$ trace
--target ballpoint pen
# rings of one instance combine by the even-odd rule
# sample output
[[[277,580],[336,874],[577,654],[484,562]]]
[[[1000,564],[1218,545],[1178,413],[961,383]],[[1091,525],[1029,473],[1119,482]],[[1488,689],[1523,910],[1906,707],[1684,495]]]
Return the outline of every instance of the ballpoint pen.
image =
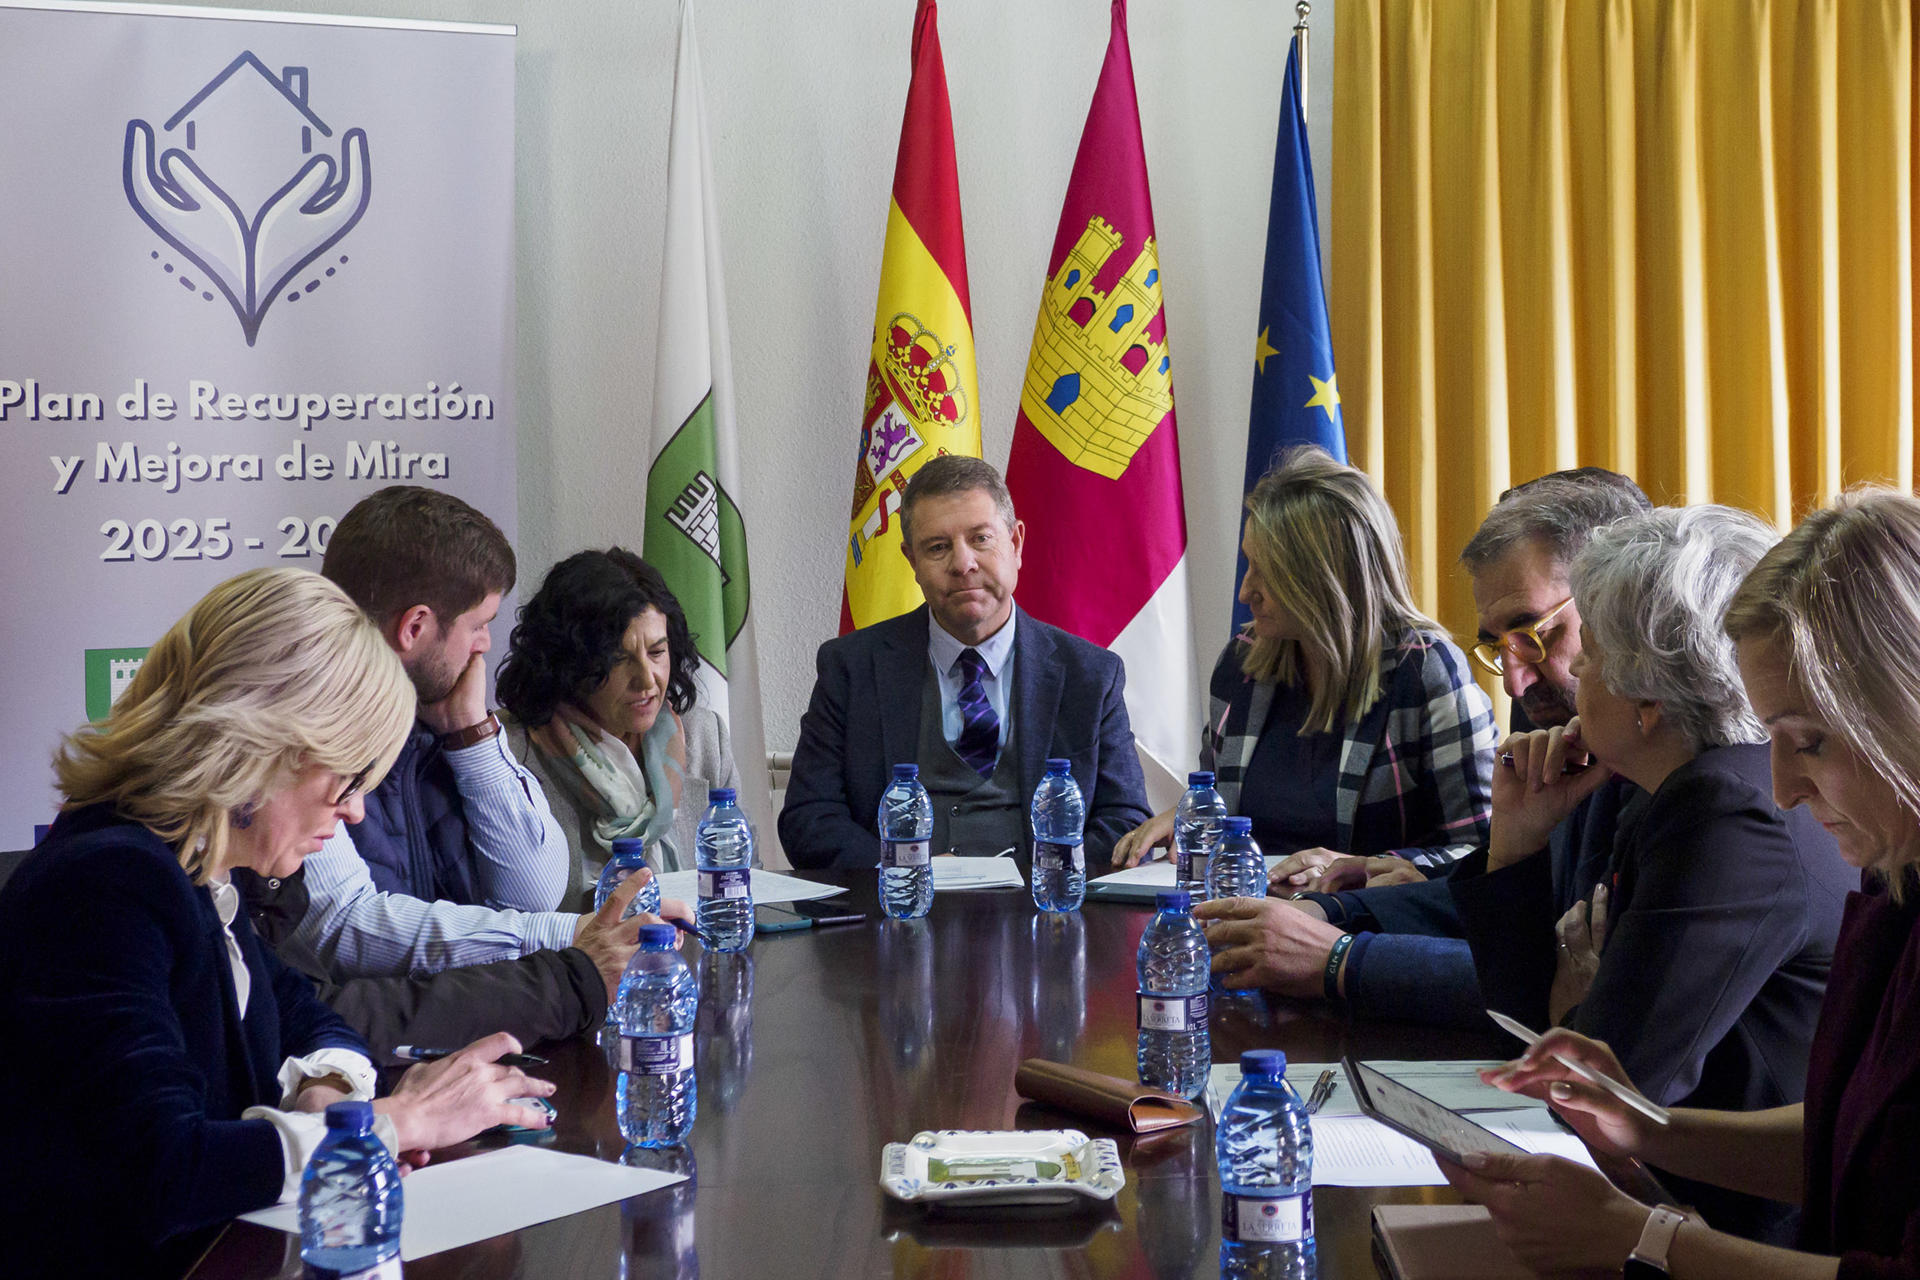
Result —
[[[667,917],[666,921],[682,932],[694,936],[705,946],[711,948],[713,944],[709,934],[695,925],[676,917]]]
[[[1320,1073],[1311,1091],[1305,1108],[1309,1115],[1316,1114],[1325,1102],[1329,1100],[1337,1085],[1337,1079],[1334,1070],[1330,1068]]]

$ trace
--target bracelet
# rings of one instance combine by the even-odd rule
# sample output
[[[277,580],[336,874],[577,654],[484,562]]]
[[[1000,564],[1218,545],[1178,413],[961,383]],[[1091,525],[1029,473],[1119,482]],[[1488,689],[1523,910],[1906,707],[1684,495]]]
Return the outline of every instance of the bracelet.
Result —
[[[1337,1004],[1342,1000],[1338,982],[1340,970],[1348,951],[1354,943],[1355,935],[1345,932],[1333,943],[1326,965],[1323,983],[1324,994],[1327,1000]]]
[[[497,735],[502,727],[497,715],[491,712],[477,724],[439,735],[439,743],[444,750],[458,750],[473,746]]]

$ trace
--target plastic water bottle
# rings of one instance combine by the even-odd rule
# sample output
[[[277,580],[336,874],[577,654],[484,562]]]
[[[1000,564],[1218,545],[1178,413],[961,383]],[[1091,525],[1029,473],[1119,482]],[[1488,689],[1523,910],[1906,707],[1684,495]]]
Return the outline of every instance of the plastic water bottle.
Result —
[[[629,1143],[651,1148],[680,1144],[692,1129],[697,1106],[693,1036],[698,1000],[697,982],[676,949],[677,930],[671,924],[649,924],[640,928],[640,948],[628,963],[617,992],[615,1009],[621,1037],[616,1052],[616,1113],[620,1131]]]
[[[919,780],[917,764],[895,764],[892,782],[880,799],[877,822],[882,842],[880,869],[880,897],[885,914],[894,919],[915,919],[929,914],[934,892],[931,864],[932,808],[930,797]]]
[[[1176,886],[1203,900],[1207,897],[1207,874],[1212,856],[1219,848],[1229,810],[1214,786],[1216,776],[1210,771],[1193,771],[1188,776],[1189,787],[1176,808],[1173,842]]]
[[[1203,1092],[1209,1080],[1211,1050],[1208,1024],[1210,951],[1204,935],[1192,916],[1190,894],[1177,890],[1158,893],[1156,914],[1143,931],[1137,956],[1138,1002],[1137,1074],[1142,1084],[1192,1098]]]
[[[1079,910],[1084,898],[1086,877],[1083,837],[1085,810],[1084,799],[1071,773],[1070,759],[1047,759],[1045,774],[1036,788],[1029,811],[1033,832],[1032,881],[1031,890],[1036,906],[1045,911],[1066,912]]]
[[[1257,1277],[1261,1280],[1309,1280],[1317,1274],[1311,1184],[1313,1141],[1305,1105],[1285,1078],[1286,1056],[1279,1050],[1253,1050],[1241,1055],[1242,1079],[1223,1108],[1216,1130],[1216,1152],[1223,1204],[1220,1275],[1225,1278]]]
[[[717,788],[709,791],[710,806],[697,828],[698,903],[696,916],[707,946],[716,951],[731,952],[744,950],[753,936],[753,908],[751,878],[755,839],[750,822],[738,805],[734,788]]]
[[[638,837],[621,837],[612,841],[610,858],[603,868],[595,887],[593,903],[595,911],[599,910],[611,895],[628,876],[648,866],[645,856],[645,840]],[[658,915],[661,902],[657,876],[644,885],[623,914],[623,919],[642,912]]]
[[[382,1142],[373,1134],[374,1112],[370,1101],[343,1101],[326,1108],[327,1131],[303,1172],[299,1197],[299,1216],[302,1239],[301,1255],[314,1279],[397,1280],[401,1273],[400,1242],[403,1212],[403,1190],[397,1166]]]
[[[1251,820],[1243,817],[1224,818],[1224,835],[1219,849],[1209,861],[1206,877],[1208,899],[1243,897],[1264,898],[1267,892],[1267,868],[1261,851],[1251,834]]]

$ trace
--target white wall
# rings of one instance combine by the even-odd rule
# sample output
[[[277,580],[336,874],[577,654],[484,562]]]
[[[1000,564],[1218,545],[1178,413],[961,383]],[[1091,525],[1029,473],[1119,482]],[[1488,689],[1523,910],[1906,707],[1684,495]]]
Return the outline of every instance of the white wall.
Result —
[[[837,630],[844,538],[888,196],[908,76],[913,0],[696,0],[727,270],[745,472],[740,503],[748,522],[769,749],[791,749],[811,685],[813,649]],[[674,0],[549,0],[544,4],[446,0],[320,0],[307,11],[518,24],[519,550],[528,587],[555,558],[587,545],[639,544],[675,29]],[[1205,668],[1225,638],[1278,97],[1295,7],[1280,0],[1133,0],[1129,23],[1158,230],[1185,473],[1196,653]],[[987,459],[1004,465],[1046,263],[1065,186],[1108,36],[1104,0],[949,0],[939,13],[961,179]],[[1322,0],[1313,13],[1309,114],[1323,233],[1327,237],[1334,4]],[[238,0],[238,7],[285,10],[286,4]]]

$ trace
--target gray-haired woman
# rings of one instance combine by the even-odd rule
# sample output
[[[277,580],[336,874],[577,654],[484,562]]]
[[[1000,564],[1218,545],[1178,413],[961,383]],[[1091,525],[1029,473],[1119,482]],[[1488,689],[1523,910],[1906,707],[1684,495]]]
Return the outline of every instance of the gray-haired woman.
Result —
[[[1561,1024],[1613,1045],[1642,1089],[1663,1104],[1746,1109],[1797,1103],[1849,880],[1831,837],[1803,812],[1784,815],[1773,805],[1767,736],[1747,702],[1723,616],[1743,578],[1778,539],[1771,528],[1739,510],[1706,505],[1660,509],[1613,524],[1598,534],[1574,564],[1570,581],[1583,623],[1576,719],[1564,728],[1511,737],[1502,749],[1512,761],[1495,771],[1492,833],[1484,870],[1470,863],[1454,882],[1487,1006],[1536,1025]],[[1750,1232],[1770,1235],[1780,1215],[1739,1200],[1715,1203]],[[1605,786],[1621,793],[1576,815],[1580,802]]]

